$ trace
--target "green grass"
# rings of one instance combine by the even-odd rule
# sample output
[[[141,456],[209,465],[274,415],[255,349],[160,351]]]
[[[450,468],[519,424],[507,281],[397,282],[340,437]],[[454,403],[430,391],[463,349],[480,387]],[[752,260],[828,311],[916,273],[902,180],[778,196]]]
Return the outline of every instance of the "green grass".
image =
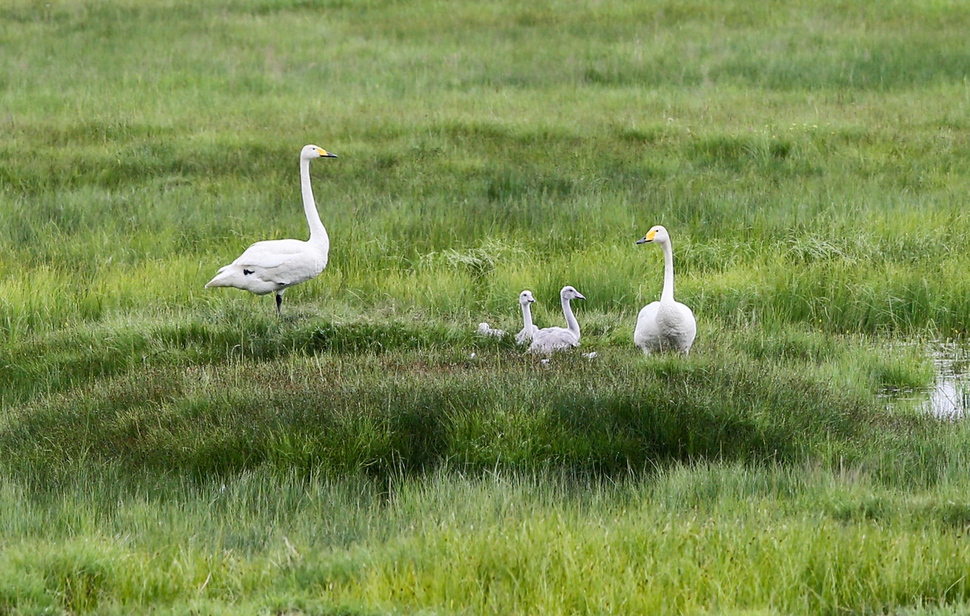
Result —
[[[0,596],[16,596],[23,611],[58,609],[120,614],[142,604],[161,610],[249,613],[382,613],[388,611],[562,613],[609,611],[647,613],[715,612],[826,613],[959,603],[968,591],[964,573],[970,557],[962,533],[969,517],[966,506],[952,504],[965,493],[966,483],[942,485],[920,494],[875,487],[865,475],[836,475],[800,467],[788,470],[719,464],[679,467],[630,481],[604,482],[551,472],[528,476],[496,473],[469,479],[447,468],[428,476],[385,484],[350,477],[334,481],[262,472],[242,473],[225,480],[190,486],[169,476],[133,483],[129,470],[91,476],[82,471],[40,506],[15,486],[3,486],[18,503],[4,512],[16,539],[6,541]],[[94,485],[106,497],[95,504],[86,492]]]
[[[446,461],[480,471],[504,464],[527,470],[547,464],[612,474],[660,460],[729,459],[794,461],[832,440],[845,442],[862,433],[866,418],[877,414],[867,406],[866,388],[843,387],[778,369],[731,354],[686,362],[663,360],[642,365],[632,350],[603,350],[595,362],[578,356],[557,360],[555,366],[537,370],[534,359],[479,349],[474,358],[451,351],[371,352],[353,349],[351,354],[318,351],[310,359],[300,355],[278,360],[227,359],[225,364],[163,366],[103,380],[100,388],[69,392],[22,407],[0,440],[5,451],[27,471],[54,467],[52,460],[109,459],[157,471],[174,470],[200,476],[269,464],[308,471],[321,467],[349,472],[362,468],[382,474],[430,469]],[[880,381],[893,372],[882,358],[853,375],[855,381]],[[324,347],[341,348],[340,338],[318,329],[306,338]],[[382,339],[389,343],[399,334],[390,328]]]
[[[921,390],[934,379],[930,342],[964,339],[970,322],[970,220],[964,211],[970,182],[970,17],[957,2],[464,2],[352,0],[150,0],[12,0],[0,9],[0,479],[0,613],[376,614],[380,613],[967,614],[968,438],[966,421],[939,421],[893,395]],[[290,289],[279,320],[270,299],[202,285],[254,240],[305,236],[296,165],[300,146],[313,142],[340,155],[311,165],[315,195],[333,243],[330,266],[317,280]],[[632,243],[655,223],[671,229],[679,296],[698,316],[699,335],[690,357],[643,357],[631,345],[636,312],[661,293],[661,252]],[[532,288],[538,325],[561,324],[557,291],[571,283],[589,299],[575,307],[592,360],[570,353],[544,366],[509,343],[475,336],[477,322],[519,330],[518,292]]]

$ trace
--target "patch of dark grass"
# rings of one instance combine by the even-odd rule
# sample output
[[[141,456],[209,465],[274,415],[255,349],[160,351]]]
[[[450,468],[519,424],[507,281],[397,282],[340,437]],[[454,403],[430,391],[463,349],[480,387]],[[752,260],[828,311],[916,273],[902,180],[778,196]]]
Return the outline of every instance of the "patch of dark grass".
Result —
[[[838,504],[831,512],[833,518],[844,523],[857,523],[867,521],[884,519],[888,515],[897,513],[895,505],[890,504],[883,498],[876,496],[870,496],[859,502],[847,502]]]
[[[737,136],[716,135],[697,140],[691,147],[691,154],[697,160],[708,165],[725,165],[735,170],[751,164],[762,157],[763,145],[752,138]]]
[[[835,444],[850,455],[869,424],[863,417],[874,411],[853,398],[793,374],[783,375],[751,363],[726,368],[676,359],[646,364],[626,360],[619,366],[592,366],[584,358],[561,357],[552,372],[540,369],[531,358],[507,357],[489,365],[456,364],[447,354],[433,353],[429,359],[400,349],[390,357],[371,353],[365,361],[342,362],[339,355],[322,355],[316,361],[259,362],[244,360],[224,367],[133,372],[108,387],[86,388],[26,405],[9,417],[0,439],[5,464],[36,477],[36,471],[51,472],[82,459],[155,472],[176,471],[198,477],[236,473],[268,464],[309,472],[321,468],[337,472],[363,471],[379,477],[425,472],[446,463],[475,473],[501,466],[530,471],[550,464],[581,473],[613,475],[672,462],[729,460],[757,464],[817,457]]]
[[[0,156],[0,180],[5,187],[14,189],[18,194],[36,197],[87,186],[116,190],[130,190],[134,186],[150,185],[162,178],[188,180],[193,179],[211,182],[226,179],[262,177],[274,182],[280,173],[297,178],[297,146],[287,142],[216,143],[192,146],[166,137],[164,129],[148,125],[108,124],[83,124],[34,128],[52,142],[50,146],[34,148],[32,155]],[[71,143],[97,145],[102,149],[96,154],[86,150],[84,155],[65,155],[53,150],[64,148],[58,139]],[[58,137],[51,137],[47,131],[53,131]]]
[[[828,515],[844,524],[857,524],[876,521],[886,524],[900,524],[917,529],[923,529],[930,525],[936,525],[959,532],[970,531],[970,506],[965,502],[931,500],[927,502],[922,499],[911,500],[896,493],[888,493],[877,491],[856,498],[843,496],[843,499],[828,506]]]
[[[327,351],[339,353],[380,353],[390,349],[407,350],[436,347],[452,342],[458,342],[468,337],[455,334],[453,330],[444,327],[390,322],[392,323],[361,323],[341,325],[329,324],[314,328],[308,335],[298,334],[300,341],[293,340],[293,344],[302,352],[316,352]]]
[[[938,520],[946,526],[958,530],[966,531],[970,530],[970,504],[963,502],[949,502],[938,504],[929,508],[927,515]]]
[[[530,198],[539,200],[546,198],[564,199],[571,195],[574,188],[573,183],[570,179],[550,176],[543,177],[539,175],[524,173],[520,170],[504,169],[487,176],[484,181],[484,194],[490,202],[506,203]]]
[[[307,321],[292,325],[254,315],[252,310],[231,310],[204,319],[175,322],[165,322],[106,328],[95,325],[64,330],[45,336],[32,337],[21,344],[10,345],[0,350],[0,396],[7,404],[22,401],[39,394],[59,392],[121,374],[148,363],[159,366],[217,364],[232,360],[269,360],[296,354],[327,352],[350,354],[361,353],[380,353],[387,349],[408,350],[428,349],[469,341],[472,333],[441,326],[427,326],[415,322],[355,323],[344,325]]]

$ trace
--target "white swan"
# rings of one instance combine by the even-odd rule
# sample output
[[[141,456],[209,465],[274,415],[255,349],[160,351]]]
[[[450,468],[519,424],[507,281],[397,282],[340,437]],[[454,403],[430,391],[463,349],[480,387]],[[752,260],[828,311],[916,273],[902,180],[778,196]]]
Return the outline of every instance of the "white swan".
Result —
[[[586,299],[583,295],[571,286],[564,286],[560,294],[562,307],[568,328],[554,327],[540,329],[534,334],[532,342],[527,350],[532,353],[549,353],[579,346],[580,334],[580,328],[570,306],[570,299]]]
[[[690,308],[674,300],[674,276],[672,251],[670,238],[666,229],[659,225],[651,228],[645,236],[635,243],[639,244],[654,242],[662,247],[664,258],[664,282],[660,300],[646,305],[639,313],[634,334],[634,343],[646,353],[658,351],[673,350],[688,353],[696,336],[696,324],[694,316]]]
[[[533,339],[538,329],[533,323],[531,313],[531,304],[535,302],[535,298],[530,290],[523,290],[519,296],[519,301],[523,315],[524,327],[516,334],[515,339],[517,344],[525,344]]]
[[[322,157],[335,158],[336,155],[314,145],[305,145],[301,151],[300,168],[303,204],[310,231],[310,238],[306,241],[291,239],[261,241],[253,244],[233,262],[219,269],[217,275],[206,284],[204,288],[217,287],[233,287],[261,295],[276,293],[277,314],[281,312],[282,294],[287,288],[312,279],[319,275],[327,265],[330,244],[327,232],[319,217],[311,189],[309,170],[309,160]]]

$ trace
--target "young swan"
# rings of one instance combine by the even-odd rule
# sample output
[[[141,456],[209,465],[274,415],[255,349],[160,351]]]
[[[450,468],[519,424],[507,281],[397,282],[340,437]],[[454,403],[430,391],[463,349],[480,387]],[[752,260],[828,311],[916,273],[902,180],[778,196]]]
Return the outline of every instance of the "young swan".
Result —
[[[520,345],[531,341],[539,329],[533,323],[531,313],[531,303],[535,302],[535,298],[530,290],[523,290],[519,296],[519,301],[523,315],[524,327],[515,336],[516,343]]]
[[[233,287],[261,295],[276,293],[277,314],[281,312],[282,294],[287,288],[312,279],[319,275],[327,265],[330,244],[328,234],[319,217],[310,184],[309,161],[321,157],[336,158],[336,155],[314,145],[307,145],[301,150],[300,165],[303,205],[310,231],[309,241],[290,239],[262,241],[253,244],[233,262],[219,269],[217,275],[204,287]]]
[[[685,305],[674,300],[674,279],[672,249],[669,235],[664,226],[653,226],[649,232],[635,244],[652,242],[661,245],[664,257],[664,283],[660,300],[646,305],[639,313],[634,335],[634,343],[646,353],[673,350],[688,353],[696,336],[696,323],[691,309]]]
[[[483,336],[499,338],[499,339],[503,338],[506,332],[503,330],[497,328],[493,328],[486,322],[480,322],[478,325],[478,333]]]
[[[570,306],[570,300],[586,298],[571,286],[564,286],[560,293],[562,309],[567,323],[567,328],[555,327],[540,329],[534,334],[532,342],[527,351],[533,353],[542,353],[546,354],[579,346],[580,334],[580,328]]]

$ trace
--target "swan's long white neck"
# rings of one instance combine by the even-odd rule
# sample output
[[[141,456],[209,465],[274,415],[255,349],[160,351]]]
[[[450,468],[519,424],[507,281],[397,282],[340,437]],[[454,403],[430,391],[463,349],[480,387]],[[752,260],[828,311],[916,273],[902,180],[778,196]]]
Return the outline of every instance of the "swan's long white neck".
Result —
[[[566,320],[568,330],[574,334],[578,340],[580,336],[580,327],[572,311],[569,298],[561,298],[562,309]]]
[[[531,331],[533,326],[533,321],[531,315],[531,302],[524,302],[521,306],[523,315],[524,327],[525,331]]]
[[[320,246],[327,251],[329,250],[329,237],[318,213],[312,191],[309,172],[309,159],[301,157],[300,162],[301,185],[303,202],[305,213],[310,231],[310,237],[309,241]]]
[[[664,280],[661,298],[661,302],[674,302],[674,276],[672,250],[670,241],[660,242],[664,257]]]

